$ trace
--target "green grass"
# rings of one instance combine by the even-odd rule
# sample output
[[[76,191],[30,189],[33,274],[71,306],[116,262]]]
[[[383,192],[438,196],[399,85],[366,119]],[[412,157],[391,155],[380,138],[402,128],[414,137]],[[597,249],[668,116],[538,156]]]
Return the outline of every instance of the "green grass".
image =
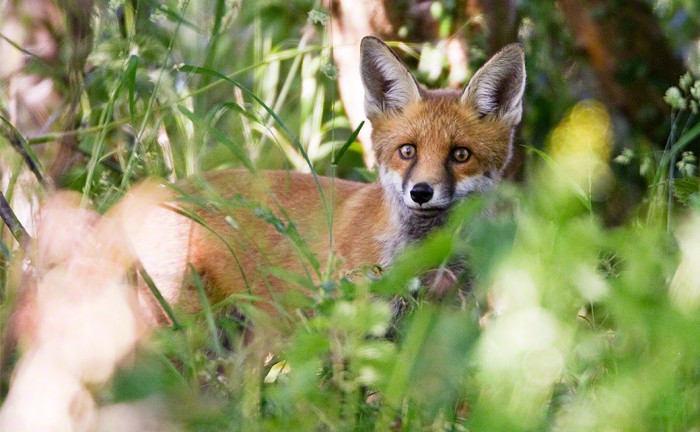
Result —
[[[291,239],[308,265],[308,275],[290,275],[279,269],[268,269],[275,277],[311,288],[313,296],[295,300],[300,306],[279,317],[285,337],[247,341],[243,316],[261,318],[246,293],[213,305],[201,294],[202,312],[193,316],[172,310],[173,327],[159,329],[107,386],[95,390],[101,405],[158,397],[165,402],[165,415],[186,430],[421,430],[567,430],[694,430],[700,427],[700,304],[693,293],[700,285],[693,245],[700,242],[697,226],[699,182],[694,172],[681,176],[673,163],[700,132],[694,113],[688,109],[677,111],[666,151],[638,151],[598,176],[592,158],[607,167],[609,157],[586,153],[571,166],[569,160],[549,155],[541,142],[528,143],[526,180],[468,200],[457,208],[448,224],[421,244],[407,249],[379,278],[372,269],[357,269],[361,277],[343,278],[323,268],[308,251],[283,208],[275,208],[281,217],[258,205],[260,218]],[[322,25],[306,23],[307,13],[319,5],[306,0],[287,3],[186,0],[168,1],[135,10],[126,7],[123,24],[108,7],[95,18],[95,41],[84,86],[67,90],[78,95],[81,128],[17,139],[42,174],[42,153],[30,150],[68,134],[76,136],[82,158],[58,186],[78,190],[102,212],[110,207],[137,181],[151,175],[176,180],[219,168],[242,167],[255,173],[268,168],[282,168],[355,179],[374,178],[361,165],[360,148],[339,104],[333,74],[328,72],[331,42]],[[422,269],[437,268],[454,258],[468,261],[472,291],[436,304],[413,290]],[[646,191],[626,223],[611,228],[604,223],[606,193],[624,179],[619,167],[641,171]],[[537,110],[560,112],[552,124],[558,124],[572,104],[558,99],[545,108],[532,106],[523,126],[528,137],[550,136],[551,125],[543,126]],[[7,194],[11,199],[24,159],[1,137],[3,157],[14,170]],[[185,198],[195,204],[230,211],[257,203],[225,201],[215,195]],[[403,297],[408,309],[398,320],[392,317],[392,302]],[[12,294],[0,305],[0,319],[6,324],[12,305]],[[3,292],[17,289],[3,268]],[[11,254],[20,254],[6,233],[2,245]],[[535,82],[528,89],[530,100],[543,100]],[[575,135],[580,148],[586,148],[587,134]],[[526,46],[537,47],[541,40],[528,40]]]

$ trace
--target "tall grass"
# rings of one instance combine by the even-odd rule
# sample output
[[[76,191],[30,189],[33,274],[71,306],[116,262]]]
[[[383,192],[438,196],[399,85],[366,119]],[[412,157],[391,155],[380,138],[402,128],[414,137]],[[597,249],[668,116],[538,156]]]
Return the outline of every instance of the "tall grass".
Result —
[[[309,288],[314,295],[299,301],[301,307],[281,316],[287,334],[272,341],[246,340],[246,321],[232,307],[248,317],[258,315],[245,294],[211,305],[202,294],[202,313],[193,316],[172,310],[174,327],[159,329],[106,388],[98,389],[100,405],[158,399],[163,401],[160,414],[186,430],[692,430],[700,428],[700,325],[697,265],[699,258],[698,178],[689,155],[677,166],[678,156],[700,132],[691,103],[700,98],[683,85],[668,145],[662,154],[626,153],[618,161],[641,169],[651,185],[636,216],[614,229],[603,224],[600,205],[617,180],[608,163],[612,150],[610,114],[598,103],[578,104],[550,135],[549,148],[529,152],[529,174],[523,185],[505,185],[490,194],[471,198],[456,208],[447,226],[401,255],[390,269],[362,268],[347,276],[321,268],[300,239],[283,208],[260,209],[260,219],[289,237],[306,260],[309,275],[292,275],[270,268],[278,278]],[[318,20],[306,21],[307,13],[320,5],[302,0],[289,3],[186,0],[154,3],[133,10],[130,2],[105,7],[95,19],[96,38],[84,87],[77,89],[83,121],[79,130],[27,137],[28,146],[51,142],[68,133],[76,135],[84,159],[74,165],[62,186],[77,190],[104,212],[135,182],[150,175],[176,180],[220,168],[243,167],[255,173],[265,168],[282,168],[361,179],[361,154],[337,102],[327,34]],[[453,260],[466,260],[469,269],[462,282],[471,288],[439,303],[426,300],[419,286],[420,273]],[[206,194],[184,197],[195,204],[235,214],[236,208],[260,205]],[[393,313],[399,297],[409,306],[399,319]],[[5,300],[0,316],[5,323],[12,305]],[[202,283],[195,276],[195,286],[201,295]],[[121,7],[123,20],[118,19],[114,6]]]

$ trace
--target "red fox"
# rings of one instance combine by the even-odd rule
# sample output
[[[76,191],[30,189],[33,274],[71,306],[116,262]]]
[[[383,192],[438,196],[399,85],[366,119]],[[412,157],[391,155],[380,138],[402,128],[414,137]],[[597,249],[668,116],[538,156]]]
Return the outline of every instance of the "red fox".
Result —
[[[370,185],[320,176],[317,181],[312,175],[279,171],[253,173],[242,170],[228,170],[206,174],[203,190],[222,198],[229,208],[207,209],[183,203],[173,204],[177,210],[154,206],[150,214],[133,215],[140,223],[124,224],[137,256],[167,301],[188,310],[197,310],[200,304],[192,279],[192,269],[201,277],[212,300],[217,302],[234,294],[250,294],[262,300],[258,305],[267,310],[274,308],[272,300],[288,291],[290,283],[281,281],[271,269],[283,269],[288,273],[310,274],[318,282],[319,274],[313,275],[313,257],[318,257],[317,268],[325,269],[332,251],[343,271],[373,264],[388,266],[403,247],[420,239],[443,222],[451,206],[458,200],[487,189],[498,181],[510,156],[514,131],[521,119],[525,77],[524,52],[519,44],[507,45],[476,72],[464,91],[446,89],[432,90],[422,87],[390,48],[376,37],[365,37],[361,44],[361,75],[365,90],[365,111],[373,127],[372,138],[378,164],[379,181]],[[191,181],[184,189],[196,189]],[[164,316],[158,314],[152,317],[161,321]]]
[[[243,170],[229,170],[207,174],[199,190],[221,198],[228,208],[215,209],[183,203],[152,207],[150,214],[131,215],[141,222],[124,224],[134,252],[168,303],[193,311],[201,306],[193,285],[192,268],[204,283],[210,300],[219,301],[234,294],[253,294],[263,309],[271,310],[279,295],[283,296],[291,283],[281,281],[273,269],[283,269],[288,273],[310,274],[317,282],[321,274],[313,275],[314,257],[320,259],[315,268],[325,269],[332,251],[343,271],[373,264],[388,266],[404,246],[420,239],[443,222],[453,203],[473,193],[483,191],[497,182],[510,156],[514,131],[521,118],[525,77],[524,52],[518,43],[506,46],[481,68],[463,91],[446,89],[430,90],[419,85],[407,68],[387,45],[375,37],[365,37],[361,44],[361,71],[365,92],[365,112],[373,127],[372,138],[379,169],[379,182],[367,184],[281,171],[254,173]],[[153,300],[147,300],[157,322],[165,319]],[[198,188],[191,182],[183,187],[190,191]],[[142,187],[131,193],[136,197]]]

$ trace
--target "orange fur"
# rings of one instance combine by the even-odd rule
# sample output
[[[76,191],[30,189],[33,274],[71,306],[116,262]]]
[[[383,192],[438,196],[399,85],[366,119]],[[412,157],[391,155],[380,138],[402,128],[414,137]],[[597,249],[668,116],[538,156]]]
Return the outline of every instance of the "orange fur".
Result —
[[[294,288],[294,284],[269,274],[270,268],[281,268],[297,274],[312,273],[307,260],[289,237],[255,214],[255,208],[232,207],[227,211],[214,211],[171,201],[166,205],[155,206],[146,214],[138,215],[144,223],[123,225],[135,252],[167,301],[193,312],[199,308],[199,300],[191,279],[188,263],[192,264],[206,283],[208,295],[214,303],[235,294],[250,294],[260,299],[259,307],[272,312],[285,293]],[[312,254],[320,260],[320,269],[325,269],[331,249],[342,258],[342,269],[355,268],[365,263],[379,263],[380,250],[374,239],[385,230],[387,224],[381,187],[324,177],[319,178],[333,216],[333,245],[320,194],[312,175],[280,171],[263,171],[259,178],[244,170],[227,170],[207,174],[203,180],[207,186],[215,189],[223,201],[240,196],[259,206],[269,208],[277,219],[288,225],[281,209],[286,212]],[[150,190],[153,185],[137,187],[114,212]],[[191,184],[186,184],[189,193],[206,193]],[[172,210],[172,206],[196,216],[181,215]],[[162,322],[165,317],[158,311],[152,318]],[[155,303],[146,296],[146,301],[153,313]],[[235,227],[227,221],[227,216],[235,221]]]

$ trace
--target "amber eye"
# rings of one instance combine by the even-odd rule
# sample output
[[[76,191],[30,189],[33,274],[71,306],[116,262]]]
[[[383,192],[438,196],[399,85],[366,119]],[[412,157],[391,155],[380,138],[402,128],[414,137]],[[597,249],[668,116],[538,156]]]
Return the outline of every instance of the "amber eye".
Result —
[[[403,144],[399,149],[399,154],[401,158],[406,160],[411,159],[415,156],[416,152],[416,148],[414,145],[410,144]]]
[[[452,156],[455,161],[462,163],[468,161],[471,155],[468,149],[464,147],[456,147],[452,152]]]

